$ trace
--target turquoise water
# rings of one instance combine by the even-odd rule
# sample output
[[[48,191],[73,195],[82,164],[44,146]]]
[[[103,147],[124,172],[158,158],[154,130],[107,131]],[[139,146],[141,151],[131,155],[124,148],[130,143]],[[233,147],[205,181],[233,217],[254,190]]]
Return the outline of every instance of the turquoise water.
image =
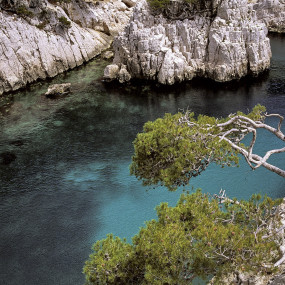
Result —
[[[141,85],[124,87],[104,85],[101,81],[102,71],[107,62],[98,59],[79,69],[60,76],[50,82],[38,83],[23,91],[0,98],[0,154],[7,153],[13,154],[14,160],[9,164],[0,164],[0,284],[7,285],[32,284],[53,285],[75,285],[84,283],[84,277],[81,272],[85,261],[91,252],[90,248],[95,241],[105,237],[108,232],[130,239],[146,221],[155,217],[155,206],[163,201],[167,201],[174,206],[183,189],[171,194],[162,188],[147,191],[134,177],[129,176],[129,166],[133,150],[132,142],[146,121],[162,116],[166,112],[174,113],[181,109],[190,109],[197,113],[220,116],[239,110],[246,111],[258,103],[265,105],[269,112],[285,114],[285,37],[271,37],[273,54],[271,70],[256,79],[249,78],[235,84],[214,84],[209,81],[197,81],[161,90],[155,86]],[[221,188],[226,189],[228,195],[240,198],[247,198],[253,193],[258,192],[275,197],[285,197],[285,179],[262,168],[254,172],[242,161],[240,168],[220,168],[212,165],[199,177],[193,180],[188,189],[200,187],[206,192],[217,193]],[[72,93],[64,98],[56,100],[50,100],[42,96],[51,82],[72,82]],[[263,153],[268,147],[281,145],[264,132],[256,152]],[[272,157],[272,162],[285,169],[285,154]]]

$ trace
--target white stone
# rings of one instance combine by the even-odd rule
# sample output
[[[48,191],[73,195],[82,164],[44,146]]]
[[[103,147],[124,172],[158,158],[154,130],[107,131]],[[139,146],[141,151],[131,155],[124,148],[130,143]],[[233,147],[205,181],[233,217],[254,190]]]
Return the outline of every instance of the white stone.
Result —
[[[283,0],[258,0],[256,4],[252,7],[255,9],[257,17],[259,20],[264,21],[270,31],[273,32],[285,33],[285,1]]]
[[[111,64],[113,65],[109,65],[105,68],[104,73],[104,79],[109,80],[117,79],[117,78],[119,71],[119,66],[115,64]]]
[[[163,84],[173,84],[180,81],[192,79],[196,75],[207,77],[222,82],[240,78],[250,73],[255,75],[270,67],[271,51],[265,23],[257,19],[256,14],[252,9],[252,4],[248,4],[247,0],[225,0],[217,3],[217,14],[210,19],[207,15],[197,14],[183,20],[171,20],[160,15],[154,16],[149,9],[146,0],[140,0],[133,11],[133,16],[128,26],[114,41],[115,56],[114,63],[125,65],[128,72],[133,78],[141,78],[158,81]]]

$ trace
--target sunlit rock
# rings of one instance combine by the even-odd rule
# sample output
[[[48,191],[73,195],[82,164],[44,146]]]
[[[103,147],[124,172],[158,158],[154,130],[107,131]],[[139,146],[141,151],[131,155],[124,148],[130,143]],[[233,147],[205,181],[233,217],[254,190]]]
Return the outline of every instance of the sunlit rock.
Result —
[[[46,97],[53,98],[53,97],[65,95],[69,93],[70,91],[71,83],[65,83],[63,84],[55,84],[51,85],[48,87],[48,91],[45,93]]]
[[[114,36],[123,29],[129,20],[132,10],[132,1],[128,4],[120,0],[100,1],[89,1],[79,0],[63,1],[31,0],[20,1],[0,0],[0,94],[7,91],[16,90],[38,79],[43,79],[51,77],[80,65],[88,61],[110,47]]]
[[[205,7],[190,6],[186,10],[182,1],[172,1],[162,13],[154,13],[150,8],[146,0],[142,0],[137,4],[130,22],[123,32],[114,39],[114,47],[115,55],[113,63],[119,67],[126,66],[126,70],[132,78],[140,78],[157,81],[162,84],[171,84],[191,79],[196,76],[210,78],[216,81],[223,82],[238,79],[248,74],[256,75],[268,68],[270,64],[271,52],[270,44],[265,23],[258,20],[252,4],[245,0],[205,1]],[[113,78],[110,73],[108,79],[116,79],[122,82],[123,78],[119,77],[119,73],[112,73]]]
[[[285,1],[283,0],[254,0],[256,1],[252,1],[255,3],[254,8],[256,10],[258,19],[262,21],[264,21],[268,28],[271,32],[285,33]]]

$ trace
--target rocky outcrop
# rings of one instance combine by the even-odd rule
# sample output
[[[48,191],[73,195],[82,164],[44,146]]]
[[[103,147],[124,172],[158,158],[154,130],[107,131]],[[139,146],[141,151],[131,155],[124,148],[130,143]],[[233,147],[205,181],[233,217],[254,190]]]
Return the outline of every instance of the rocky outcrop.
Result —
[[[50,85],[48,88],[48,90],[45,94],[46,97],[53,98],[60,96],[62,96],[68,94],[70,92],[71,84],[72,83],[65,83],[61,84],[56,84]]]
[[[256,0],[253,2],[256,2],[254,6],[255,11],[256,9],[258,19],[262,21],[264,21],[268,28],[271,32],[285,33],[285,1],[283,0]]]
[[[65,0],[58,1],[36,0],[0,0],[0,94],[7,91],[16,90],[31,82],[49,77],[53,77],[60,73],[73,68],[93,58],[111,45],[114,35],[123,30],[131,15],[131,11],[134,4],[131,0],[111,0],[107,2],[101,1]]]
[[[122,83],[123,79],[122,72],[127,80],[131,78],[140,78],[157,81],[163,84],[171,84],[185,80],[189,80],[196,76],[209,78],[222,82],[240,78],[248,74],[256,75],[268,68],[270,64],[271,50],[265,24],[257,19],[252,3],[248,4],[247,0],[231,0],[213,1],[205,0],[202,8],[190,4],[187,10],[178,5],[184,5],[180,0],[171,3],[163,13],[155,14],[149,7],[146,1],[142,0],[136,6],[130,22],[123,32],[114,41],[115,58],[111,67],[107,67],[104,73],[105,80],[119,79]],[[186,11],[183,20],[181,16],[181,11]]]

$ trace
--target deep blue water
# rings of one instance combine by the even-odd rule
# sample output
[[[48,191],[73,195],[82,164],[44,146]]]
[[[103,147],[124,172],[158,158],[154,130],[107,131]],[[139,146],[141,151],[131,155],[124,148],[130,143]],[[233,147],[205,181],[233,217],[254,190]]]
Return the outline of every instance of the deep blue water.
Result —
[[[143,224],[145,220],[155,218],[155,206],[164,200],[174,206],[182,190],[171,194],[162,188],[147,191],[134,177],[129,176],[129,166],[133,149],[132,142],[146,121],[162,116],[167,112],[174,113],[181,109],[190,109],[197,113],[219,116],[224,116],[237,110],[246,111],[258,103],[265,105],[269,111],[285,115],[285,37],[275,36],[271,38],[273,57],[270,71],[255,79],[249,78],[234,84],[214,84],[209,81],[195,81],[159,91],[156,87],[139,84],[135,87],[105,86],[101,81],[102,70],[107,63],[98,59],[79,69],[60,76],[50,82],[44,82],[36,84],[23,91],[0,97],[0,153],[8,152],[15,155],[15,160],[8,165],[0,164],[0,285],[36,284],[47,285],[76,285],[85,283],[82,268],[91,251],[92,244],[97,240],[103,238],[109,233],[130,239]],[[253,172],[242,160],[240,168],[220,168],[212,165],[200,177],[193,179],[188,189],[200,187],[206,192],[217,193],[221,188],[226,189],[229,196],[247,199],[251,194],[258,192],[275,197],[285,197],[285,179],[264,169]],[[60,100],[50,100],[42,96],[51,82],[72,82],[73,93]],[[268,148],[282,144],[263,132],[256,152],[263,153]],[[285,169],[285,154],[274,157],[270,161]]]

